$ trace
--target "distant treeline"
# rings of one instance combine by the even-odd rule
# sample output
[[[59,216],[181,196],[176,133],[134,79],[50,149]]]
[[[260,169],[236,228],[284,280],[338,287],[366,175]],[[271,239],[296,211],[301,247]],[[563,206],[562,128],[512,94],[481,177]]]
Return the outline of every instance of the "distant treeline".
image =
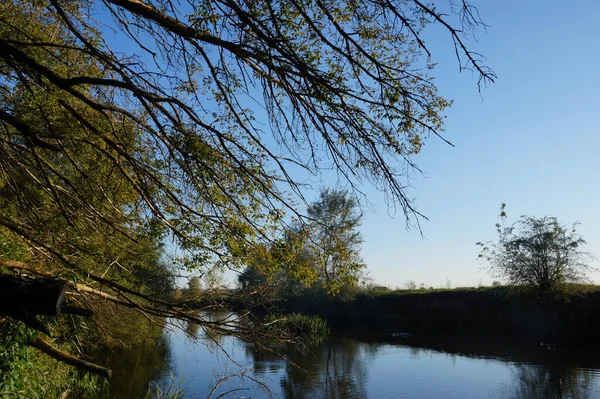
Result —
[[[396,336],[403,333],[427,335],[480,336],[508,338],[517,341],[532,343],[546,343],[566,346],[587,343],[596,339],[600,331],[600,320],[596,316],[600,311],[600,288],[594,286],[566,285],[556,290],[544,293],[525,287],[485,287],[481,288],[425,291],[371,291],[348,296],[306,295],[292,296],[269,303],[261,309],[276,309],[319,316],[326,319],[332,329],[352,331],[359,334],[384,337]]]

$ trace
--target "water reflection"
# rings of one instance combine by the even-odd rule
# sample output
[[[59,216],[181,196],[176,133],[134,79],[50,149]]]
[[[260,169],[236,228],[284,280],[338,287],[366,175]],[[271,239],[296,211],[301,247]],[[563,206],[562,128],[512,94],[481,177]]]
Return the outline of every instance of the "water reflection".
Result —
[[[111,399],[116,399],[137,398],[148,389],[149,382],[157,380],[163,376],[170,373],[171,348],[170,343],[166,336],[161,336],[157,341],[129,348],[122,348],[103,355],[99,357],[101,364],[105,364],[113,370],[113,374],[109,381],[109,395]]]
[[[376,350],[367,354],[360,350],[366,348],[377,348],[373,346],[365,346],[356,340],[346,339],[329,340],[319,345],[314,345],[303,351],[294,350],[288,353],[288,358],[292,363],[286,364],[286,374],[281,380],[281,386],[285,398],[306,398],[311,397],[336,399],[341,398],[365,398],[369,396],[366,388],[367,372],[366,362],[369,356],[375,356]]]
[[[368,398],[368,393],[365,386],[367,374],[366,360],[376,355],[377,346],[362,343],[352,339],[329,339],[323,342],[310,344],[303,347],[290,347],[278,348],[278,353],[258,349],[251,345],[245,345],[245,351],[246,357],[252,360],[252,370],[255,377],[267,378],[277,373],[280,377],[281,398]]]
[[[189,343],[197,342],[199,341],[208,347],[210,351],[218,351],[222,349],[223,339],[225,335],[222,330],[215,328],[211,328],[209,323],[202,328],[199,324],[188,321],[185,324],[186,339],[190,341]],[[223,322],[228,323],[232,323],[236,321],[237,316],[230,312],[200,312],[200,317],[210,323],[219,323]]]
[[[573,365],[573,353],[567,352],[549,356],[543,352],[532,353],[520,352],[517,357],[528,358],[543,364],[516,363],[508,360],[437,351],[425,348],[377,343],[368,343],[346,338],[332,338],[320,344],[310,346],[303,351],[287,348],[282,354],[291,362],[285,363],[277,356],[247,348],[245,355],[252,360],[254,374],[259,377],[267,376],[277,370],[281,376],[279,397],[288,399],[321,398],[335,399],[340,398],[394,397],[413,398],[438,398],[543,399],[588,399],[600,397],[598,368],[600,364],[596,359],[591,367],[583,368]]]
[[[186,322],[185,332],[191,337],[195,337],[197,336],[199,332],[200,326],[199,324],[188,321],[189,322]]]
[[[540,398],[555,399],[561,399],[565,398],[574,399],[589,399],[598,397],[598,390],[594,387],[597,377],[592,370],[565,366],[566,365],[545,365],[547,366],[521,364],[514,366],[512,386],[505,391],[499,392],[495,397],[499,399],[536,399]]]
[[[216,390],[213,398],[223,394],[223,398],[247,397],[264,398],[269,396],[257,380],[266,385],[273,397],[289,399],[322,398],[372,398],[523,399],[588,399],[600,397],[600,359],[591,352],[587,353],[536,351],[515,351],[496,345],[486,354],[480,344],[474,352],[469,352],[463,345],[459,351],[451,353],[422,347],[383,343],[369,343],[350,338],[333,337],[318,344],[309,345],[302,350],[290,347],[278,348],[280,355],[262,350],[232,337],[205,330],[194,324],[187,324],[167,335],[167,344],[144,353],[130,353],[119,356],[119,363],[130,370],[124,378],[116,376],[112,383],[118,398],[142,396],[149,381],[179,381],[185,377],[187,398],[206,398],[217,381],[228,375],[237,375]],[[229,316],[224,314],[211,316],[214,320]],[[171,367],[164,366],[169,358]],[[505,350],[503,357],[497,354]]]

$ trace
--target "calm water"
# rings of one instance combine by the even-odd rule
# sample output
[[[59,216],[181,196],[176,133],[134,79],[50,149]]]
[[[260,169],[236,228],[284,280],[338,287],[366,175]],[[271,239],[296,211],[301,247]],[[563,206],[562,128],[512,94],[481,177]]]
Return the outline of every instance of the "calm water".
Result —
[[[350,338],[331,338],[304,351],[285,349],[285,355],[300,368],[294,366],[280,358],[255,351],[250,345],[228,336],[220,336],[216,342],[206,338],[194,325],[186,327],[198,337],[195,342],[186,337],[183,331],[172,331],[167,334],[164,348],[165,360],[163,365],[155,361],[155,356],[139,355],[135,365],[137,373],[159,385],[182,384],[189,398],[207,398],[215,384],[221,381],[211,397],[236,398],[311,398],[470,398],[517,399],[600,398],[600,358],[589,351],[582,353],[555,351],[539,348],[530,354],[514,353],[495,347],[489,353],[504,353],[503,358],[456,354],[395,344],[364,342]],[[134,397],[140,390],[132,378],[112,382],[116,393],[121,397]]]

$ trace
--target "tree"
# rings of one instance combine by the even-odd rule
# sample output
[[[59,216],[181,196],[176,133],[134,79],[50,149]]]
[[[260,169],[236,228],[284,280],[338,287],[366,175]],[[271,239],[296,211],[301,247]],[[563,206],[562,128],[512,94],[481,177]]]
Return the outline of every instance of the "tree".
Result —
[[[214,267],[206,271],[203,277],[204,283],[208,291],[217,291],[223,289],[223,282],[224,280],[222,271],[218,268]]]
[[[188,288],[186,293],[187,299],[192,300],[197,300],[201,294],[201,287],[200,278],[198,277],[193,277],[189,279],[188,284]]]
[[[219,267],[239,268],[286,229],[286,214],[293,214],[302,225],[311,219],[298,208],[304,198],[304,186],[291,170],[317,175],[323,168],[334,169],[352,189],[363,179],[373,182],[410,218],[419,216],[405,190],[406,170],[416,167],[410,157],[420,151],[426,135],[443,133],[443,112],[451,103],[440,95],[428,74],[431,56],[422,39],[423,28],[434,25],[446,31],[460,56],[460,67],[475,70],[481,82],[493,81],[495,76],[465,44],[459,25],[471,29],[481,24],[476,10],[464,1],[443,11],[416,0],[316,2],[282,1],[191,0],[184,6],[172,0],[42,0],[32,1],[10,0],[0,3],[0,234],[2,242],[1,263],[4,272],[15,271],[66,278],[85,297],[137,310],[150,318],[179,318],[202,325],[203,317],[145,289],[136,270],[144,264],[146,248],[160,249],[160,243],[168,237],[183,254],[180,265],[196,271]],[[247,340],[254,331],[226,330],[231,334],[244,334]],[[109,32],[115,32],[118,42],[113,43]]]
[[[562,283],[583,281],[586,276],[586,271],[590,268],[587,262],[591,255],[581,250],[586,241],[576,232],[577,222],[570,227],[560,224],[555,217],[546,216],[540,218],[525,216],[510,226],[504,228],[505,210],[505,204],[502,204],[501,213],[502,224],[495,225],[499,236],[498,242],[489,244],[476,243],[482,247],[479,257],[489,262],[491,271],[498,277],[503,277],[513,284],[521,284],[530,285],[542,290],[547,290],[553,288]]]
[[[243,291],[251,290],[251,289],[262,286],[265,282],[265,277],[259,273],[252,267],[247,266],[237,277],[239,288]]]
[[[362,220],[356,199],[352,198],[348,191],[336,189],[322,189],[317,200],[310,204],[307,210],[309,221],[293,225],[285,231],[282,239],[276,241],[265,251],[259,253],[238,277],[238,281],[243,290],[260,286],[274,288],[281,296],[296,294],[316,283],[330,294],[337,294],[342,287],[356,286],[365,267],[360,255],[362,237],[358,229]],[[269,267],[274,262],[278,265]]]
[[[359,211],[357,201],[349,195],[347,191],[335,189],[322,189],[318,199],[309,206],[307,212],[312,221],[307,223],[304,227],[306,236],[306,251],[316,268],[320,283],[329,292],[335,294],[344,286],[355,286],[365,265],[360,256],[362,237],[358,229],[361,223],[363,214]]]

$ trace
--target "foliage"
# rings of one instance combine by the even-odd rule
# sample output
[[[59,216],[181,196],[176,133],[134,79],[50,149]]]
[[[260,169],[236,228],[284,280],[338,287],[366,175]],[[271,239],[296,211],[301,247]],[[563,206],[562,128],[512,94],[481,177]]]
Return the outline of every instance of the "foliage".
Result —
[[[362,237],[358,229],[362,220],[362,215],[359,211],[357,201],[349,195],[348,191],[323,189],[320,193],[319,199],[312,203],[308,208],[308,215],[313,220],[305,225],[306,243],[305,250],[310,258],[315,264],[321,285],[330,293],[337,294],[342,286],[355,286],[365,266],[360,256]]]
[[[255,268],[247,266],[237,277],[239,288],[244,291],[251,290],[254,288],[262,286],[265,282],[265,277],[258,272]]]
[[[80,375],[70,367],[47,357],[39,352],[35,351],[28,346],[35,338],[38,333],[26,327],[22,323],[5,319],[0,322],[0,337],[10,345],[0,345],[0,397],[9,399],[58,397],[66,391],[70,396],[85,399],[93,399],[101,396],[102,391],[97,382],[97,377],[87,374]]]
[[[212,291],[217,291],[223,288],[224,279],[223,277],[223,273],[220,267],[211,267],[204,273],[203,280],[207,290]]]
[[[165,262],[159,259],[153,259],[146,262],[141,262],[134,270],[135,276],[147,289],[149,294],[162,300],[167,300],[172,297],[175,286],[175,278],[173,275],[174,271],[172,267]],[[158,251],[152,252],[158,256]]]
[[[206,3],[199,1],[186,10],[175,7],[126,0],[99,2],[49,1],[3,2],[0,36],[4,50],[0,60],[2,75],[2,179],[11,211],[2,214],[2,225],[43,250],[45,255],[75,273],[84,263],[92,281],[119,257],[110,252],[85,261],[80,252],[96,255],[111,248],[127,249],[135,235],[148,228],[156,235],[167,229],[185,254],[184,265],[195,268],[217,260],[230,267],[242,265],[257,246],[270,240],[272,229],[281,228],[283,210],[297,211],[291,196],[302,188],[287,174],[287,168],[301,166],[309,173],[318,173],[328,158],[351,185],[363,176],[379,185],[408,213],[414,212],[399,180],[403,175],[393,160],[407,158],[420,150],[424,135],[442,131],[442,112],[450,103],[439,96],[427,73],[416,60],[427,51],[419,35],[423,26],[444,20],[444,15],[416,1],[374,5],[368,2],[344,2],[325,7],[324,3],[282,3],[275,7],[270,1]],[[282,151],[262,140],[262,125],[243,104],[255,96],[255,88],[261,89],[272,133]],[[107,31],[90,16],[96,12],[114,19],[106,21],[123,43],[129,41],[144,54],[137,56],[113,51],[101,33]],[[452,27],[450,33],[468,61],[486,81],[495,77],[462,47],[463,40]],[[97,232],[107,244],[100,249],[90,247],[90,232]],[[465,3],[462,22],[478,25],[475,15]],[[57,224],[75,227],[54,229]]]
[[[415,1],[368,2],[224,1],[192,0],[184,7],[172,0],[28,0],[8,0],[0,3],[0,258],[5,271],[55,276],[68,281],[74,304],[98,311],[94,322],[99,330],[121,329],[128,321],[124,308],[139,312],[154,322],[171,316],[206,326],[206,320],[169,299],[173,278],[157,276],[174,273],[164,262],[162,244],[169,239],[181,254],[178,265],[197,272],[255,265],[263,258],[271,276],[282,268],[303,285],[319,279],[307,257],[298,256],[305,244],[304,225],[318,231],[309,212],[300,212],[305,191],[296,172],[312,176],[333,168],[345,184],[355,188],[363,179],[374,183],[411,221],[418,217],[402,181],[415,166],[410,157],[420,151],[427,135],[443,133],[443,113],[451,102],[439,95],[427,71],[434,66],[421,35],[428,25],[444,28],[462,59],[460,66],[473,68],[485,83],[495,77],[466,46],[458,27],[474,28],[481,23],[475,10],[465,2],[446,13]],[[322,266],[326,286],[335,293],[339,285],[351,282],[358,263],[332,262],[315,248],[311,250]],[[301,228],[288,234],[286,214],[292,214]],[[333,239],[336,252],[341,240]]]
[[[307,214],[311,219],[305,223],[298,223],[285,230],[284,238],[275,242],[265,251],[258,253],[249,265],[238,277],[238,282],[243,290],[253,288],[271,286],[283,297],[302,294],[309,287],[336,295],[345,287],[355,287],[362,275],[365,265],[360,257],[362,238],[358,229],[362,219],[362,214],[358,212],[358,203],[347,191],[325,189],[320,192],[320,198],[308,206]],[[273,267],[268,265],[274,263]]]
[[[187,294],[188,298],[196,298],[196,299],[200,296],[201,292],[201,287],[200,278],[198,277],[193,277],[189,279],[188,283],[188,287]]]
[[[0,395],[7,396],[13,395],[15,398],[19,392],[24,392],[25,384],[21,376],[21,371],[25,368],[29,352],[27,344],[35,339],[37,333],[27,328],[21,323],[3,319],[0,322],[0,336],[13,344],[0,346]]]
[[[585,279],[585,273],[589,268],[588,261],[591,255],[581,250],[586,241],[576,232],[577,222],[570,227],[560,224],[555,217],[546,216],[539,218],[527,216],[522,216],[520,220],[509,226],[503,226],[506,218],[505,204],[502,204],[501,213],[502,224],[498,223],[496,227],[499,237],[498,243],[478,244],[482,247],[479,257],[489,262],[491,271],[498,277],[506,278],[511,284],[524,284],[534,286],[541,290],[547,290],[555,287],[560,284],[570,282],[578,282]]]
[[[533,343],[546,342],[577,346],[585,342],[586,347],[596,342],[600,327],[595,316],[600,309],[600,286],[565,284],[552,291],[541,292],[533,287],[524,285],[495,287],[465,288],[384,292],[371,291],[359,294],[352,301],[342,301],[336,297],[323,301],[284,303],[286,311],[317,315],[327,320],[331,328],[342,329],[355,329],[365,334],[391,337],[400,335],[398,331],[413,333],[423,336],[441,336],[464,335],[465,333],[486,335],[495,339],[500,335],[512,340]]]
[[[152,383],[145,396],[145,399],[182,399],[186,397],[186,390],[184,385],[185,378],[180,379],[176,384],[174,377],[171,375],[170,381],[162,386],[155,383]]]
[[[161,336],[164,320],[149,318],[134,309],[127,309],[109,302],[98,302],[93,305],[96,316],[93,320],[78,320],[70,323],[64,320],[60,320],[64,326],[61,333],[61,337],[81,342],[82,350],[91,355],[121,347],[136,347],[152,345],[156,345]],[[136,328],[132,329],[133,324]]]

